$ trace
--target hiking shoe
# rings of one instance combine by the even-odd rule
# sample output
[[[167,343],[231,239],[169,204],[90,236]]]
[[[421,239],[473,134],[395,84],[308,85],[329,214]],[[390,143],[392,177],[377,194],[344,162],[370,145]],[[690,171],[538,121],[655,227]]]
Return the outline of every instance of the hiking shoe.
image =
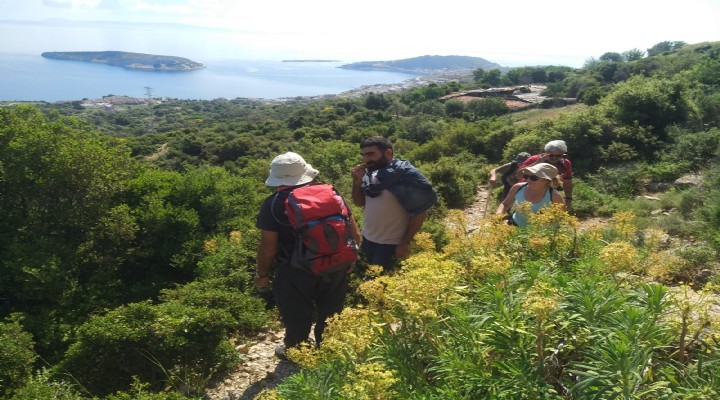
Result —
[[[284,346],[277,346],[274,351],[274,355],[278,358],[282,360],[288,360],[286,353],[286,347]]]

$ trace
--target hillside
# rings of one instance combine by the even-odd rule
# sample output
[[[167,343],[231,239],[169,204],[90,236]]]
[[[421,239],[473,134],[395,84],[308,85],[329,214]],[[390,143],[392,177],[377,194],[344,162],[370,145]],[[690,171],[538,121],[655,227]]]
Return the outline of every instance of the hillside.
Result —
[[[383,71],[426,74],[427,73],[474,70],[478,68],[487,69],[501,68],[500,65],[478,57],[460,56],[439,56],[425,55],[425,56],[389,61],[365,61],[342,65],[340,68],[350,69]]]
[[[89,51],[87,52],[45,52],[40,55],[43,57],[53,59],[99,63],[131,69],[166,71],[179,71],[192,70],[204,68],[203,64],[186,58],[171,56],[115,51],[103,51],[97,52]]]
[[[101,400],[259,399],[388,399],[714,399],[720,391],[720,104],[720,43],[678,46],[661,43],[648,50],[651,55],[608,53],[580,69],[553,66],[477,71],[467,80],[441,80],[395,92],[370,92],[361,96],[271,101],[244,98],[204,100],[149,98],[141,103],[76,101],[0,104],[0,290],[0,399],[94,399]],[[386,275],[362,259],[349,277],[345,310],[328,324],[321,347],[296,349],[285,353],[296,365],[274,359],[282,334],[273,300],[276,289],[260,290],[253,283],[262,234],[257,227],[258,209],[275,192],[265,184],[271,159],[285,151],[297,152],[346,198],[353,190],[352,168],[360,162],[359,141],[378,132],[392,141],[396,157],[409,160],[433,183],[441,202],[429,210],[409,256],[395,272]],[[570,214],[560,204],[530,215],[531,225],[520,230],[494,214],[502,187],[489,185],[489,171],[513,159],[519,152],[542,153],[546,142],[565,139],[575,182],[563,192],[572,199]],[[538,107],[517,111],[507,105],[502,87],[544,86]],[[487,94],[465,101],[452,94]],[[365,221],[361,206],[354,209],[360,227]],[[563,107],[566,97],[579,103]]]

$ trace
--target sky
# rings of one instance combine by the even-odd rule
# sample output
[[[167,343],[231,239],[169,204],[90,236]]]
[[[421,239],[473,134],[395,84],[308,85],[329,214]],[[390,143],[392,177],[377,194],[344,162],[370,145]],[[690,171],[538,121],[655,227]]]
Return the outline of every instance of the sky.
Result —
[[[662,41],[682,41],[690,44],[720,40],[720,0],[513,0],[509,1],[457,0],[428,1],[382,0],[0,0],[0,54],[38,54],[45,51],[96,51],[113,50],[178,56],[201,62],[223,59],[266,60],[301,59],[329,59],[347,62],[403,59],[425,55],[456,55],[480,57],[503,66],[541,65],[563,65],[580,68],[588,60],[609,52],[622,52],[634,49],[645,50]]]

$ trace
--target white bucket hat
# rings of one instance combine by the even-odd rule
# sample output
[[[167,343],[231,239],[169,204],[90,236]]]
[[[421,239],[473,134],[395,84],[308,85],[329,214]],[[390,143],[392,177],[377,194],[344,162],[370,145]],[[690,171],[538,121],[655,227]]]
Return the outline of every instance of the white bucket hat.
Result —
[[[295,186],[311,182],[317,176],[318,172],[299,155],[292,152],[279,155],[273,159],[268,177],[265,183],[269,187],[286,186]]]
[[[538,163],[531,166],[521,169],[522,173],[536,176],[542,179],[546,179],[551,181],[558,175],[558,171],[556,167],[550,164],[546,163]]]

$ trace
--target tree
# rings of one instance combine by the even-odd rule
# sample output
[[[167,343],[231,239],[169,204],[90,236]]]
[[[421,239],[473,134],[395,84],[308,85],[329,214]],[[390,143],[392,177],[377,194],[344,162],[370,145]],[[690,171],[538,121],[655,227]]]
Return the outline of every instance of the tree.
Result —
[[[390,105],[387,110],[387,111],[391,113],[396,117],[394,118],[399,119],[401,115],[406,115],[409,111],[409,107],[398,100],[397,99],[393,99]]]
[[[489,97],[489,98],[470,101],[466,107],[468,112],[473,114],[477,118],[487,118],[487,117],[503,115],[508,113],[509,109],[504,99],[496,97]]]
[[[398,133],[398,137],[407,139],[417,143],[422,144],[430,140],[442,132],[442,126],[434,119],[420,114],[419,116],[415,116],[409,119],[404,122],[404,131]]]
[[[127,148],[121,142],[103,137],[78,120],[57,115],[47,117],[34,107],[19,107],[14,109],[0,109],[0,163],[4,172],[0,175],[0,240],[0,264],[4,272],[0,278],[0,286],[8,288],[11,299],[20,304],[55,303],[61,299],[65,291],[74,290],[80,275],[78,251],[98,221],[113,209],[115,197],[123,190],[125,180],[134,173],[134,163]]]
[[[631,126],[635,124],[652,127],[652,131],[659,139],[664,139],[667,135],[665,130],[668,125],[684,123],[687,119],[691,108],[689,103],[687,89],[684,83],[680,80],[673,80],[661,78],[647,78],[640,76],[634,76],[627,81],[617,85],[616,89],[611,94],[607,96],[608,104],[612,105],[611,113],[619,122]]]
[[[543,83],[547,82],[547,77],[546,70],[543,68],[534,68],[531,74],[533,83]]]
[[[461,118],[465,110],[465,103],[459,100],[455,99],[451,99],[445,102],[445,112],[447,116],[457,118]]]
[[[365,102],[365,107],[372,110],[384,110],[388,108],[390,104],[390,101],[386,99],[383,94],[376,94],[371,92],[367,96]]]
[[[636,48],[635,48],[633,49],[632,49],[622,53],[623,58],[626,62],[630,62],[638,60],[643,58],[645,54],[645,52]]]
[[[502,72],[498,69],[492,69],[485,74],[482,79],[480,83],[491,86],[499,86],[502,81],[501,76],[502,78]]]
[[[480,68],[478,68],[473,71],[473,80],[476,82],[481,82],[483,77],[485,74],[485,73],[484,69]]]
[[[658,43],[652,47],[647,50],[648,56],[655,56],[660,55],[667,52],[671,52],[676,50],[686,45],[687,43],[680,41],[664,41]]]
[[[585,69],[592,69],[599,61],[600,60],[593,58],[595,57],[591,57],[585,61],[583,67]]]
[[[602,55],[598,58],[602,61],[619,62],[623,61],[623,57],[620,53],[614,52],[607,52]]]

